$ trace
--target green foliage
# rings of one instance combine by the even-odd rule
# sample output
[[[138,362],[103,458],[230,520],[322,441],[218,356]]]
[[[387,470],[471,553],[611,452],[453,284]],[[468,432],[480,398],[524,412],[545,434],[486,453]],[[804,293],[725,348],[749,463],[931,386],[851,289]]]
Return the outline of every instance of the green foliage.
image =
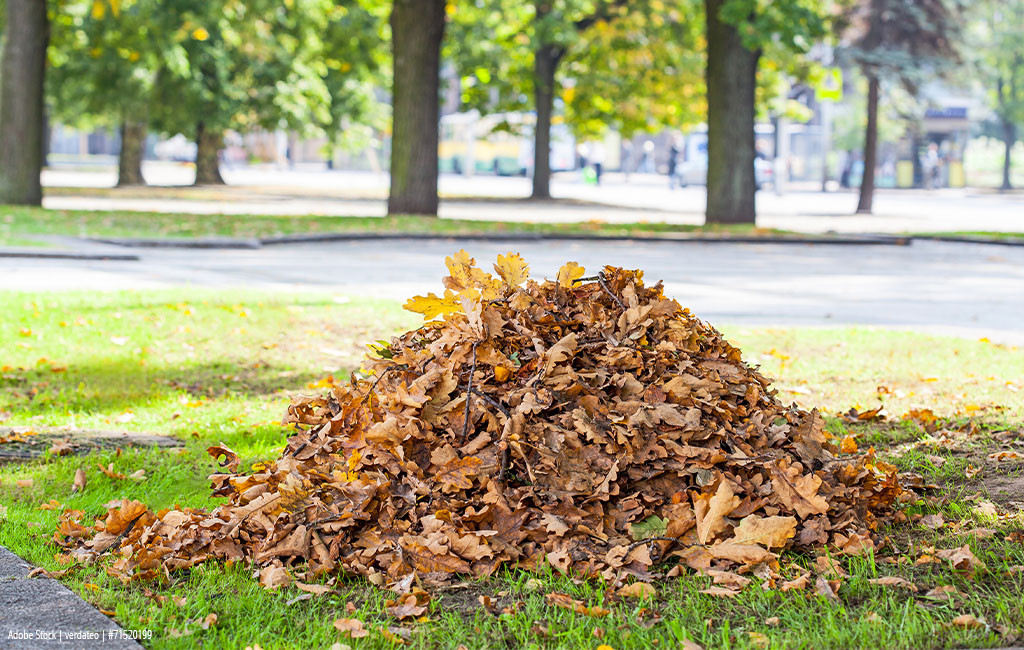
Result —
[[[1020,28],[1024,21],[1024,0],[982,0],[974,4],[967,39],[969,46],[966,50],[970,59],[971,69],[983,85],[989,105],[1003,125],[1011,125],[1010,133],[1024,126],[1024,31]]]
[[[561,65],[556,76],[556,103],[570,127],[580,136],[597,136],[612,126],[627,135],[635,131],[684,126],[701,120],[703,115],[702,57],[699,46],[700,23],[695,2],[667,3],[660,0],[646,0],[630,3],[577,0],[525,3],[512,0],[488,0],[457,5],[452,12],[445,52],[460,71],[463,106],[489,112],[533,110],[534,56],[540,48],[555,48]]]

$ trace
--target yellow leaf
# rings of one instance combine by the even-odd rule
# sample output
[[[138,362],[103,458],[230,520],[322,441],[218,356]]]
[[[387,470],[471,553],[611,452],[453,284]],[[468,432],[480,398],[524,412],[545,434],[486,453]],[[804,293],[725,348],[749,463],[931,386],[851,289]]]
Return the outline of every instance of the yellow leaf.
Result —
[[[585,269],[575,262],[568,262],[559,269],[557,276],[557,281],[560,286],[564,288],[571,288],[573,285],[573,281],[583,276]]]
[[[202,41],[206,41],[209,37],[209,33],[206,29],[202,27],[198,27],[192,32],[192,36],[195,40]]]
[[[461,304],[449,289],[443,298],[437,296],[432,292],[427,294],[427,296],[416,296],[408,300],[402,307],[411,312],[423,314],[425,320],[431,320],[441,315],[457,312],[461,310]]]
[[[104,17],[106,8],[103,0],[93,0],[91,11],[92,18],[98,20]]]
[[[790,538],[794,537],[797,521],[794,517],[780,516],[761,517],[757,515],[749,515],[740,521],[739,525],[733,530],[734,536],[729,542],[737,544],[760,544],[770,549],[774,547],[779,548],[784,547]]]
[[[854,453],[858,451],[858,446],[854,437],[849,435],[842,438],[840,445],[840,453]]]
[[[510,252],[506,255],[497,255],[497,261],[494,265],[495,270],[508,285],[517,286],[526,281],[529,275],[529,266],[519,254]]]

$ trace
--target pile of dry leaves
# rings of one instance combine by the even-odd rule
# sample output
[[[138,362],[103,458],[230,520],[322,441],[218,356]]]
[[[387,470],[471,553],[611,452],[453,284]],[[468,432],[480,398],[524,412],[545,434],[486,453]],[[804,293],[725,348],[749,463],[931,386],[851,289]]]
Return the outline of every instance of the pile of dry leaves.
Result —
[[[447,259],[446,293],[411,299],[405,308],[424,314],[426,324],[374,349],[361,377],[322,396],[298,399],[285,417],[298,430],[277,460],[256,465],[251,473],[236,473],[239,458],[224,446],[211,448],[229,472],[212,475],[213,493],[228,501],[210,512],[187,509],[152,511],[139,502],[122,502],[91,526],[75,512],[64,515],[56,536],[77,557],[116,556],[108,571],[123,579],[148,578],[216,558],[256,562],[269,586],[292,565],[366,575],[380,585],[417,575],[429,582],[490,573],[503,564],[533,567],[546,562],[559,569],[618,582],[629,575],[648,581],[657,562],[677,575],[685,566],[714,575],[731,570],[772,577],[782,548],[830,546],[836,552],[856,553],[875,547],[872,535],[880,523],[901,517],[893,507],[903,491],[895,469],[869,455],[838,460],[818,414],[779,403],[768,383],[719,332],[664,296],[661,285],[643,286],[641,272],[609,267],[591,278],[575,262],[563,265],[554,281],[534,282],[519,255],[499,256],[493,277],[462,252]]]

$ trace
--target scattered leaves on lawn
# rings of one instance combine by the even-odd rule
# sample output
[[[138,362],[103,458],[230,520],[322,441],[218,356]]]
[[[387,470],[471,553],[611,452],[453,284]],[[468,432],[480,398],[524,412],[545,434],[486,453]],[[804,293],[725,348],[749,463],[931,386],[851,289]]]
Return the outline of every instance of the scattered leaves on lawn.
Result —
[[[342,636],[346,636],[352,638],[360,638],[369,636],[369,630],[367,630],[359,619],[351,618],[338,618],[333,622],[333,626],[342,633]]]

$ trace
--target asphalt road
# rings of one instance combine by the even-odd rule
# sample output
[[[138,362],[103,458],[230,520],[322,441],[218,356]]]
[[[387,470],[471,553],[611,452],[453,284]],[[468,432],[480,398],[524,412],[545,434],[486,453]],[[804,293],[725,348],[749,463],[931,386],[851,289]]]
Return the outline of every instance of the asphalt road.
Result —
[[[785,325],[868,325],[922,330],[1024,344],[1024,248],[919,241],[908,247],[769,244],[543,242],[525,243],[391,240],[273,246],[255,250],[130,249],[142,257],[139,262],[0,259],[0,289],[23,290],[156,288],[161,287],[243,287],[276,290],[310,289],[399,300],[418,293],[442,290],[443,257],[462,247],[488,266],[498,253],[517,250],[530,262],[534,276],[552,276],[562,263],[573,259],[593,271],[605,264],[644,269],[647,281],[665,280],[667,292],[702,317],[716,324]]]

